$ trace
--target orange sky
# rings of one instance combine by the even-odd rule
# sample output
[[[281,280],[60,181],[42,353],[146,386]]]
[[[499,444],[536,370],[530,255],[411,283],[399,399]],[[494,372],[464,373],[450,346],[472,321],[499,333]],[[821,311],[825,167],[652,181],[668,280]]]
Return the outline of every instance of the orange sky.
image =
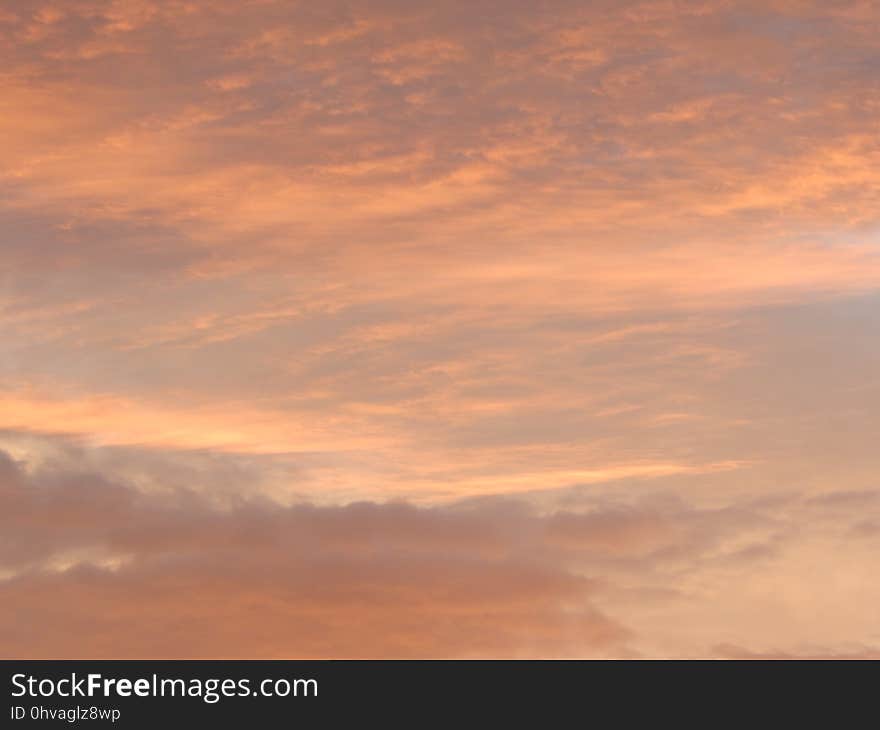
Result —
[[[880,86],[880,13],[873,2],[707,2],[333,1],[12,0],[0,9],[0,646],[6,656],[357,657],[492,656],[872,656],[880,653],[880,419]]]

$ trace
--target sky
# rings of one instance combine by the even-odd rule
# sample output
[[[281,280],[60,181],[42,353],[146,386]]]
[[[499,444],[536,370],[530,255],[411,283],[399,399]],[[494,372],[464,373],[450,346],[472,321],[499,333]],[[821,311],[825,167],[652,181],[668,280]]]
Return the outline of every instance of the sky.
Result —
[[[879,657],[880,630],[880,9],[868,0],[361,1],[11,0],[0,11],[0,653],[17,658]]]

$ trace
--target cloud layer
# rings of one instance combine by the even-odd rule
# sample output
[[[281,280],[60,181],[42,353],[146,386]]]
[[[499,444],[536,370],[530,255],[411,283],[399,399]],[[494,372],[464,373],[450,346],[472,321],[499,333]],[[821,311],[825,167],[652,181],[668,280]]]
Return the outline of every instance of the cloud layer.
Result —
[[[13,655],[192,655],[281,656],[847,654],[873,652],[878,643],[874,588],[880,357],[880,181],[877,134],[880,14],[871,2],[740,2],[445,0],[430,3],[134,0],[20,0],[0,12],[0,267],[0,446],[12,459],[3,462],[3,644]]]
[[[603,499],[582,491],[566,493],[540,508],[526,501],[495,497],[424,509],[405,503],[362,503],[320,507],[304,502],[288,507],[256,497],[223,504],[192,489],[146,491],[87,472],[75,449],[66,458],[38,468],[3,457],[0,496],[3,542],[0,546],[2,642],[7,656],[163,657],[543,657],[747,654],[742,642],[767,641],[770,627],[775,644],[758,644],[762,651],[812,653],[829,640],[855,654],[876,652],[877,590],[868,578],[880,534],[880,492],[834,493],[818,499],[794,495],[718,507],[698,507],[672,495]],[[770,609],[774,615],[756,627],[757,613]],[[837,565],[821,555],[831,545]],[[694,618],[682,636],[681,616]],[[699,643],[721,637],[728,641],[716,645]],[[817,560],[804,570],[803,555]],[[856,505],[861,516],[845,518]]]

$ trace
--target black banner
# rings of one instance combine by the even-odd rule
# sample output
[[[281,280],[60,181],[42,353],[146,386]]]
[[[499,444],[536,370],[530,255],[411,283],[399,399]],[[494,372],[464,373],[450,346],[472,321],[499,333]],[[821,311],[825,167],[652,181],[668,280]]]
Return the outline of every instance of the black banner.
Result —
[[[800,716],[842,727],[852,722],[876,724],[880,663],[864,661],[687,661],[625,661],[1,661],[6,701],[0,727],[71,726],[132,728],[229,726],[250,727],[292,727],[304,723],[353,722],[375,727],[432,725],[439,721],[467,726],[478,717],[497,722],[529,723],[542,727],[576,724],[580,726],[692,721],[705,727],[732,720],[760,727],[770,720],[787,723]]]

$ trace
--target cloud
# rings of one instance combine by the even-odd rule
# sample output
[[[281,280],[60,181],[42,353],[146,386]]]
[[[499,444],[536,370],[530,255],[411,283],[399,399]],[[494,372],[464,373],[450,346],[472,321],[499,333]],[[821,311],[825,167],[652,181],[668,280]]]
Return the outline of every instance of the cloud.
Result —
[[[490,3],[476,16],[452,1],[416,11],[391,3],[353,4],[328,13],[272,2],[249,6],[245,18],[236,3],[215,3],[209,9],[143,2],[135,14],[110,2],[22,5],[7,17],[11,59],[2,83],[16,114],[5,117],[3,133],[18,142],[6,151],[7,211],[29,218],[49,208],[69,233],[49,244],[38,266],[67,255],[78,231],[107,230],[90,236],[92,247],[123,227],[140,226],[111,258],[125,271],[162,249],[190,274],[325,265],[346,278],[366,266],[374,282],[406,294],[411,254],[417,253],[422,296],[444,296],[434,287],[477,279],[502,296],[511,279],[534,289],[535,301],[563,288],[606,306],[638,306],[641,293],[706,303],[716,293],[760,301],[780,290],[873,288],[879,283],[876,250],[865,245],[814,246],[831,229],[861,237],[876,218],[872,80],[869,63],[877,43],[865,19],[851,20],[857,4],[733,8],[720,2],[673,13],[659,4],[630,2],[592,11],[564,1],[544,7]],[[155,226],[172,230],[177,244],[143,240]],[[12,241],[6,255],[29,261],[24,244]],[[443,256],[457,241],[472,242],[456,257]],[[681,276],[682,263],[701,275]],[[524,278],[536,266],[546,273]]]
[[[824,568],[803,565],[803,556],[824,549],[822,536],[831,526],[839,557],[846,555],[856,581],[870,570],[870,546],[851,542],[843,519],[820,511],[816,529],[804,535],[802,510],[817,510],[814,497],[735,502],[721,508],[689,504],[674,496],[623,499],[574,492],[553,504],[494,496],[423,508],[403,502],[366,502],[321,506],[302,501],[287,506],[254,495],[211,493],[210,482],[178,488],[135,487],[123,474],[103,476],[90,469],[82,451],[68,450],[43,463],[0,460],[0,573],[0,623],[5,656],[48,657],[545,657],[731,654],[726,636],[749,638],[756,651],[804,652],[825,641],[829,652],[847,653],[873,610],[871,601],[852,605],[856,583],[839,583],[839,592],[813,604],[818,620],[800,626],[796,601]],[[720,610],[734,596],[749,596],[751,609],[739,617]],[[776,597],[762,594],[768,578],[776,584]],[[856,624],[847,632],[840,618],[849,613]],[[140,470],[157,468],[132,452],[127,459],[141,458]],[[796,603],[779,602],[787,593]]]
[[[6,457],[2,462],[3,542],[0,565],[13,573],[0,583],[5,656],[375,657],[380,656],[569,656],[587,653],[615,653],[627,638],[626,630],[591,606],[592,581],[522,550],[508,524],[496,527],[492,511],[421,510],[404,504],[361,504],[322,508],[306,505],[287,508],[258,502],[223,511],[191,493],[152,498],[92,475],[54,474],[31,479]]]

